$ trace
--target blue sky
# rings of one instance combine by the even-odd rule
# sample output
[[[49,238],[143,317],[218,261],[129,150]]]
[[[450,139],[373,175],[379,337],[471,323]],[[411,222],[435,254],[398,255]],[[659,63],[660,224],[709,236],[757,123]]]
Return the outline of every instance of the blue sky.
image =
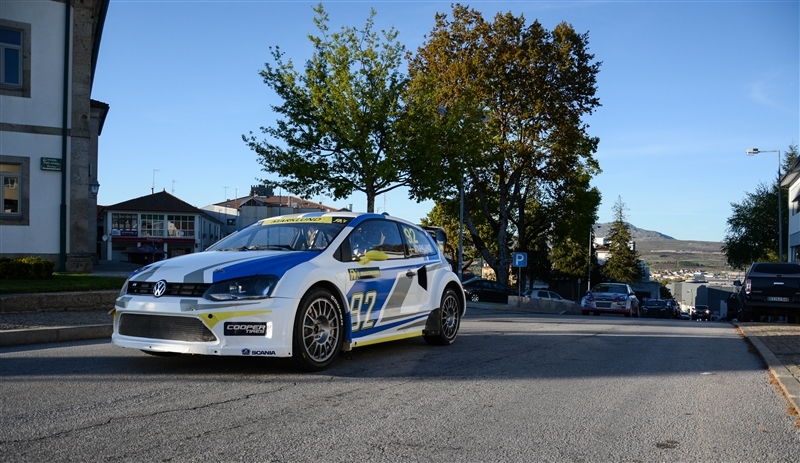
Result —
[[[777,175],[778,153],[745,156],[748,148],[783,151],[800,138],[800,2],[794,1],[614,1],[498,1],[462,2],[490,19],[497,13],[523,14],[529,24],[536,19],[550,31],[562,20],[589,34],[589,50],[602,64],[597,80],[601,107],[587,119],[589,134],[601,139],[596,156],[603,172],[592,181],[603,195],[598,222],[613,221],[612,206],[620,196],[625,204],[627,218],[633,225],[684,240],[722,241],[733,202],[739,202],[760,183],[773,181]],[[210,1],[110,0],[91,97],[111,105],[100,139],[98,204],[109,205],[149,194],[153,185],[199,207],[248,194],[251,185],[268,176],[240,136],[276,122],[270,106],[280,103],[258,74],[271,59],[269,46],[277,46],[298,64],[313,53],[307,35],[318,33],[312,22],[314,1]],[[416,50],[433,27],[435,12],[451,12],[450,1],[325,1],[331,31],[345,25],[362,28],[372,7],[376,10],[376,29],[396,28],[406,49]],[[404,191],[396,190],[376,199],[376,209],[416,222],[430,211],[434,202],[414,203]],[[366,210],[364,194],[335,201],[326,197],[307,198],[336,208],[352,204],[355,210]]]

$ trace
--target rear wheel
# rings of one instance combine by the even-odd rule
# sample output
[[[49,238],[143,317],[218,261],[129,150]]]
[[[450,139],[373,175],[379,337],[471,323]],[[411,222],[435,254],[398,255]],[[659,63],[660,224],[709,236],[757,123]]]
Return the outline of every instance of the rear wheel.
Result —
[[[460,321],[462,312],[461,301],[454,290],[447,288],[443,294],[440,308],[431,314],[437,318],[433,321],[436,334],[422,336],[428,344],[440,346],[452,344],[456,338],[460,325]]]
[[[480,300],[480,298],[478,294],[476,293],[472,293],[470,296],[470,300],[473,302],[479,302]]]
[[[301,369],[308,371],[322,371],[332,364],[340,350],[342,343],[343,323],[340,305],[336,297],[327,290],[318,287],[305,295],[301,301],[297,312],[294,326],[293,347],[293,359]]]

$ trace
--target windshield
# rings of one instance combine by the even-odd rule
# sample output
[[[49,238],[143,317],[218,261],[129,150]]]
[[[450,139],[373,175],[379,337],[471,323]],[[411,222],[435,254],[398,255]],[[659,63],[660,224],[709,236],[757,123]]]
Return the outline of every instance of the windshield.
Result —
[[[603,284],[595,287],[592,292],[597,293],[616,293],[627,294],[627,290],[626,286],[617,284],[613,284],[607,285]]]
[[[209,248],[208,251],[253,250],[317,251],[326,249],[335,238],[345,227],[350,218],[320,217],[294,217],[289,216],[265,219],[228,236]]]

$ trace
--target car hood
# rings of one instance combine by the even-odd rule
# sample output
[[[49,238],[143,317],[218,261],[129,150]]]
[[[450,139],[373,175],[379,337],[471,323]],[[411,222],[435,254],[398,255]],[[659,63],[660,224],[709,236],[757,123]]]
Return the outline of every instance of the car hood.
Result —
[[[246,276],[257,275],[274,275],[280,278],[289,269],[310,260],[319,255],[320,251],[303,251],[299,252],[277,251],[252,251],[209,251],[185,255],[157,262],[144,267],[131,274],[128,280],[135,281],[151,281],[166,280],[170,282],[195,283],[213,283]]]
[[[627,297],[629,295],[622,293],[611,293],[593,292],[592,295],[595,299],[604,300],[611,300],[617,297],[621,296],[625,296]]]

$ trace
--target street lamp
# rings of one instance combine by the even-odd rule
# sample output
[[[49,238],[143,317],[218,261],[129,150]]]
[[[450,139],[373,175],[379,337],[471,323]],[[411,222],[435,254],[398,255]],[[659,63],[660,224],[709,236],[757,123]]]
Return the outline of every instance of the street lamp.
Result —
[[[778,262],[782,262],[783,251],[782,234],[782,198],[780,181],[781,183],[781,161],[780,150],[760,150],[757,148],[751,148],[746,151],[747,156],[754,156],[761,153],[774,152],[778,153],[778,159],[777,182],[776,184],[778,201],[778,241],[779,247]]]
[[[589,240],[589,249],[587,269],[587,292],[591,290],[591,260],[592,252],[594,248],[594,232],[597,228],[599,230],[600,226],[590,225]]]
[[[93,179],[89,184],[90,191],[92,195],[96,197],[99,191],[100,184],[99,183],[96,179]]]

